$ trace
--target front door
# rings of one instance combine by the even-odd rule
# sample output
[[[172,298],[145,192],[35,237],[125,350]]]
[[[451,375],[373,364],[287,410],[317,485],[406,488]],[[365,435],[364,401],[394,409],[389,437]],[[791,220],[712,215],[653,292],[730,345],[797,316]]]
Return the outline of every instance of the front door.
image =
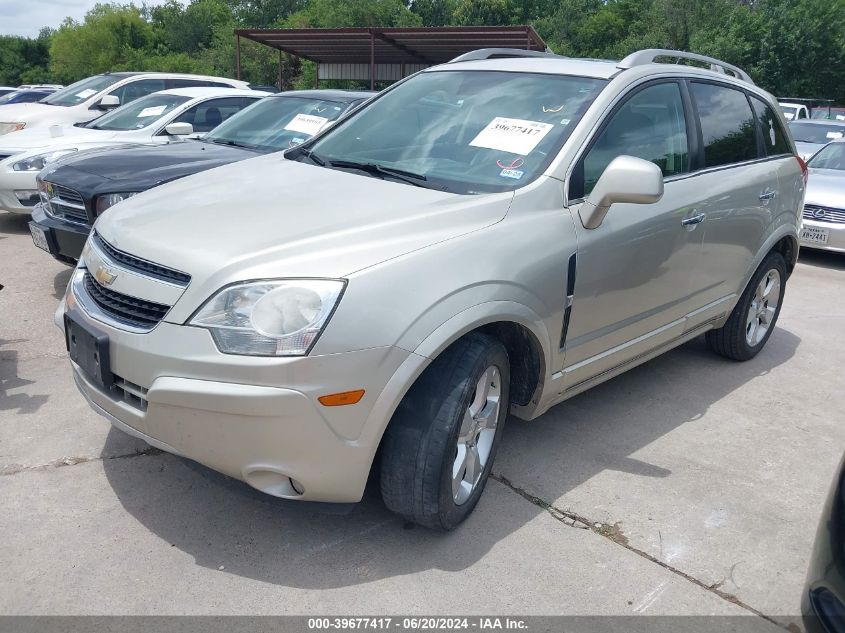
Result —
[[[579,205],[572,208],[579,239],[571,315],[564,348],[564,390],[570,390],[641,356],[683,334],[686,315],[694,309],[694,293],[700,282],[702,235],[698,200],[706,196],[687,175],[690,169],[689,135],[680,85],[675,81],[662,81],[637,88],[612,113],[576,167],[570,186],[570,198],[588,195],[610,161],[618,155],[630,155],[649,160],[661,167],[666,182],[662,200],[653,204],[614,204],[600,228],[585,230],[577,214]]]

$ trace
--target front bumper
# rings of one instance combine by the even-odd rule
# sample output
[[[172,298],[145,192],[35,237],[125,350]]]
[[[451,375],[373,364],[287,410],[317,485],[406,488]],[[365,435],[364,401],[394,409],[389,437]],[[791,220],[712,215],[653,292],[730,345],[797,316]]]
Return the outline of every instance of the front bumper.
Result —
[[[274,496],[322,502],[359,502],[381,435],[408,382],[421,372],[427,359],[392,346],[324,356],[288,358],[243,357],[218,353],[207,330],[163,322],[147,334],[136,334],[114,328],[87,316],[70,288],[60,309],[109,337],[109,359],[116,385],[106,390],[72,362],[75,383],[95,411],[109,419],[117,428],[136,436],[161,449],[190,458]],[[357,405],[325,407],[316,401],[320,395],[365,388],[365,396]]]
[[[845,253],[845,224],[828,222],[822,222],[804,218],[803,221],[802,230],[808,228],[814,228],[827,230],[828,234],[828,239],[826,244],[821,244],[800,240],[801,248],[809,248],[836,252]]]
[[[50,254],[61,261],[78,260],[80,256],[91,229],[88,225],[74,223],[52,217],[46,214],[42,204],[38,204],[32,211],[32,223],[43,230],[47,239]]]
[[[19,214],[30,214],[33,210],[34,204],[30,205],[23,204],[14,193],[17,191],[33,191],[37,193],[36,177],[38,172],[17,172],[8,168],[0,168],[0,208],[8,212]]]

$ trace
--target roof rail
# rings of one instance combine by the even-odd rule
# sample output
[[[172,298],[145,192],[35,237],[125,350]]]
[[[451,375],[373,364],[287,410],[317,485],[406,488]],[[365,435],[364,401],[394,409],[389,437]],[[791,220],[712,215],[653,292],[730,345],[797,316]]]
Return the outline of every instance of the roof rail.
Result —
[[[740,68],[717,59],[689,52],[664,49],[645,49],[633,53],[624,58],[616,67],[623,69],[627,69],[637,66],[655,63],[656,59],[660,57],[674,58],[676,63],[680,63],[680,59],[687,59],[709,64],[711,71],[732,76],[748,83],[754,83],[750,76]]]
[[[451,60],[448,63],[504,58],[533,57],[549,57],[560,58],[560,56],[555,54],[549,49],[545,51],[540,51],[510,48],[484,48],[465,53]]]

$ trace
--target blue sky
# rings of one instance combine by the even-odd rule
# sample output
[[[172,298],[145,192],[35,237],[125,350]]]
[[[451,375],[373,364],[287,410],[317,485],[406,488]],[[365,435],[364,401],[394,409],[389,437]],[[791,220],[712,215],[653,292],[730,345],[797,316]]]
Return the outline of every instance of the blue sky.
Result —
[[[14,35],[35,36],[43,26],[58,27],[65,17],[71,17],[80,21],[88,10],[90,10],[99,0],[0,0],[0,35]],[[162,3],[166,0],[135,0],[135,4],[153,6]],[[128,4],[130,0],[118,0]]]

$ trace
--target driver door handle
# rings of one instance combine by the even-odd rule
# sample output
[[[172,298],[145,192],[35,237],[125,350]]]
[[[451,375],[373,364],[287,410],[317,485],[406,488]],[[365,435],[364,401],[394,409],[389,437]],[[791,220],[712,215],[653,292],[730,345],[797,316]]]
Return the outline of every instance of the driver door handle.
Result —
[[[682,225],[685,226],[696,225],[704,221],[705,217],[706,217],[704,213],[699,213],[699,214],[686,218],[682,221]]]
[[[767,191],[765,192],[760,194],[759,199],[762,201],[769,201],[773,199],[777,196],[777,192],[775,191]]]

